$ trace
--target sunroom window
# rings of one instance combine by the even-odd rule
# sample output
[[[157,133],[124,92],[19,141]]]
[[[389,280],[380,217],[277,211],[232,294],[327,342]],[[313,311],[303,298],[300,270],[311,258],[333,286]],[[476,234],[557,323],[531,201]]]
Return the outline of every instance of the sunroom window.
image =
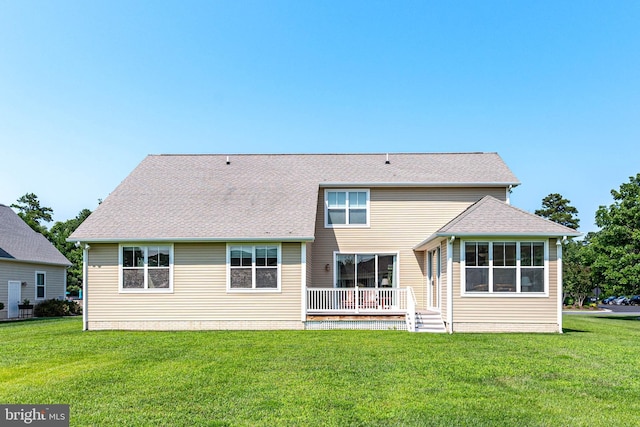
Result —
[[[469,241],[463,243],[464,279],[464,293],[491,293],[502,294],[541,293],[545,292],[545,271],[546,249],[545,242],[540,241],[536,242],[477,242]]]

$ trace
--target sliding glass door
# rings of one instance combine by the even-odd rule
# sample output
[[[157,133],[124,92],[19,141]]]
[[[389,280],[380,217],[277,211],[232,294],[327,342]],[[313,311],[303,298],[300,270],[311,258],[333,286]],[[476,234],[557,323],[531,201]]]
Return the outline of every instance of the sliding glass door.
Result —
[[[352,288],[356,286],[366,288],[388,288],[397,287],[396,269],[397,254],[351,254],[341,253],[335,255],[335,287],[340,288]]]

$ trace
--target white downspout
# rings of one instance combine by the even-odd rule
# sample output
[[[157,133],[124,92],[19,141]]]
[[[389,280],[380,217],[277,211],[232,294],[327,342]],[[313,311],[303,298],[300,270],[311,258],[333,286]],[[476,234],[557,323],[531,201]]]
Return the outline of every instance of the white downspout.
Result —
[[[307,248],[305,242],[301,242],[301,321],[304,322],[306,321],[307,289]]]
[[[455,236],[451,236],[451,238],[447,240],[447,280],[446,278],[447,286],[447,322],[450,335],[453,333],[453,243],[455,240]]]
[[[83,300],[83,331],[88,330],[88,294],[87,290],[88,280],[88,253],[90,246],[86,243],[83,247],[83,280],[82,284]]]
[[[568,237],[564,236],[562,237],[564,238],[556,240],[557,252],[557,315],[558,321],[559,333],[563,333],[562,311],[563,305],[563,254],[562,243],[566,241]]]

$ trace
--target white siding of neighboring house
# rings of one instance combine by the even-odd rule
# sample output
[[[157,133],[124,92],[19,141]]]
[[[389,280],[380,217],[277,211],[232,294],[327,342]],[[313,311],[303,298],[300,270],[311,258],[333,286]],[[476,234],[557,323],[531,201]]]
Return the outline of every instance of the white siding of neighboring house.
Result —
[[[13,281],[26,282],[26,286],[21,286],[21,300],[26,298],[30,300],[31,304],[36,304],[47,299],[57,299],[65,296],[66,272],[66,267],[62,266],[58,266],[0,260],[0,299],[5,305],[4,309],[0,311],[0,319],[7,318],[8,302],[8,282]],[[46,273],[45,299],[35,299],[36,272],[37,271]]]

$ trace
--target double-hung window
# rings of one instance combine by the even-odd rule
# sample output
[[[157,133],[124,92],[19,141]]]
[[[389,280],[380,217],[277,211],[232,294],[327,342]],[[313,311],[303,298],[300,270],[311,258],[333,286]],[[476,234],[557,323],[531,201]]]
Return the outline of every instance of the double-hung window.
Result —
[[[461,253],[463,264],[463,293],[468,295],[477,294],[545,294],[547,270],[546,261],[548,257],[547,252],[547,244],[543,241],[506,241],[464,241]]]
[[[36,271],[36,291],[35,295],[36,299],[44,299],[46,295],[46,274],[47,273],[38,271],[37,273]]]
[[[229,245],[227,251],[228,279],[228,290],[235,291],[255,290],[262,291],[276,291],[280,290],[280,268],[281,262],[280,258],[281,250],[280,245],[271,244],[267,245]]]
[[[150,245],[146,246],[140,245],[132,246],[120,246],[120,264],[121,268],[120,291],[125,292],[150,291],[151,292],[171,292],[173,287],[172,282],[173,248],[171,245]]]
[[[365,227],[369,225],[369,190],[354,189],[354,190],[332,190],[327,189],[325,192],[325,227],[329,228],[338,227]]]

